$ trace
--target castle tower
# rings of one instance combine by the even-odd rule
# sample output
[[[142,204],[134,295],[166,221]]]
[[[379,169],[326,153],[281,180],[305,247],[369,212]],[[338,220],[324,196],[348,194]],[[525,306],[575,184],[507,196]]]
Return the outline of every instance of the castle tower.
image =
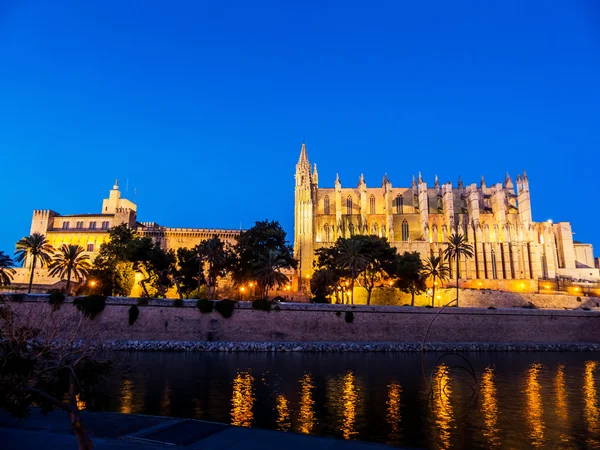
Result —
[[[299,160],[296,166],[295,179],[295,216],[294,239],[294,252],[295,258],[299,261],[298,272],[299,277],[298,282],[298,289],[306,292],[309,288],[309,279],[313,271],[312,265],[314,253],[314,232],[313,234],[317,186],[313,179],[313,175],[307,154],[305,145],[303,142],[301,149]]]

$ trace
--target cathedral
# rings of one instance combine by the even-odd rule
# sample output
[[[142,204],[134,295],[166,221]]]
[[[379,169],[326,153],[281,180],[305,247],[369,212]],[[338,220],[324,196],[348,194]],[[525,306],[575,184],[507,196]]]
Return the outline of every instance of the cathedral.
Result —
[[[538,291],[538,279],[554,279],[558,277],[598,281],[600,273],[594,266],[592,245],[574,242],[570,222],[533,222],[528,176],[524,172],[513,181],[507,173],[503,183],[487,184],[483,178],[478,186],[474,183],[465,185],[460,178],[456,186],[449,182],[441,184],[436,176],[433,186],[428,186],[420,174],[412,179],[411,187],[394,187],[386,174],[379,187],[368,187],[363,175],[359,176],[357,187],[342,187],[341,179],[337,175],[333,187],[320,188],[316,163],[311,167],[305,145],[303,143],[295,174],[295,213],[294,246],[295,256],[298,260],[298,289],[306,291],[313,271],[314,251],[319,248],[332,245],[339,238],[347,238],[359,234],[385,237],[400,253],[418,251],[423,260],[430,255],[441,255],[448,237],[453,233],[464,234],[475,251],[474,257],[460,262],[460,286],[520,291]]]

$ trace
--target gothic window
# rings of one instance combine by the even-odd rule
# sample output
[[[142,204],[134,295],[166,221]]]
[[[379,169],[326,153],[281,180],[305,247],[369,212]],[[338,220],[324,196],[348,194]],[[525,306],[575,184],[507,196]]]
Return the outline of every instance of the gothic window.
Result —
[[[495,251],[492,248],[491,253],[491,257],[492,273],[492,277],[493,279],[497,279],[498,278],[497,274],[496,255]]]
[[[96,222],[94,221],[95,222],[90,222],[89,229],[91,230],[95,230],[96,228]]]
[[[78,221],[76,224],[76,229],[82,229],[83,227],[83,221]]]
[[[330,242],[330,237],[329,232],[330,234],[330,229],[328,224],[325,224],[324,226],[324,230],[325,242]]]
[[[374,214],[376,213],[375,204],[375,197],[376,196],[372,195],[370,197],[370,214]]]
[[[403,220],[402,225],[402,241],[408,241],[409,237],[409,226],[407,221],[405,220]]]
[[[394,201],[395,211],[396,214],[403,214],[403,197],[400,195],[398,195],[395,199]]]
[[[350,196],[348,196],[346,202],[347,210],[347,214],[350,215],[352,214],[352,205],[353,207],[352,197]]]
[[[330,213],[330,201],[329,196],[325,196],[324,199],[324,214],[329,215]]]
[[[67,221],[62,223],[62,229],[67,230],[69,229],[70,225],[71,224]]]
[[[109,227],[109,222],[107,221],[103,221],[102,224],[102,228],[103,230],[107,230]]]
[[[87,246],[87,251],[89,252],[93,252],[94,250],[94,244],[92,243],[88,243]]]

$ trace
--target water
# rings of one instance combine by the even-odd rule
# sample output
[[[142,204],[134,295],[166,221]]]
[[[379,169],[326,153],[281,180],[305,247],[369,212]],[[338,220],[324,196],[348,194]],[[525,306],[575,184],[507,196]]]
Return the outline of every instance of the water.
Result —
[[[600,448],[600,408],[599,401],[600,353],[466,353],[467,362],[453,355],[436,362],[441,354],[426,354],[424,360],[416,353],[394,354],[231,353],[131,353],[113,354],[131,368],[126,372],[118,368],[107,382],[108,397],[89,401],[90,407],[113,411],[192,418],[255,427],[385,443],[400,446],[428,448],[500,448],[513,449],[546,448]]]

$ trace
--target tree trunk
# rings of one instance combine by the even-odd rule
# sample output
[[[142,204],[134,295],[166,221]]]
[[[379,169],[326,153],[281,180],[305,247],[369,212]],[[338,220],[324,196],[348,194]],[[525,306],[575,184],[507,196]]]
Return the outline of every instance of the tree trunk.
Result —
[[[93,443],[89,438],[83,425],[82,420],[77,407],[76,397],[75,380],[73,373],[71,373],[69,387],[69,415],[71,420],[72,428],[78,442],[78,446],[79,450],[93,450]]]
[[[459,255],[457,255],[456,258],[456,305],[458,308],[459,304],[459,259]]]
[[[355,274],[355,270],[353,269],[351,273],[352,275],[351,283],[350,287],[351,291],[351,303],[353,306],[354,302],[354,286]]]
[[[372,287],[366,288],[367,290],[367,305],[370,305],[371,297]]]
[[[414,306],[415,298],[415,293],[413,289],[411,292],[411,306]]]
[[[200,295],[201,278],[202,266],[202,262],[200,259],[199,264],[198,276],[197,289],[198,295]],[[207,295],[208,297],[208,293],[207,291]],[[210,299],[209,297],[208,299]]]
[[[433,279],[432,296],[432,307],[435,307],[434,303],[435,301],[435,296],[436,282],[436,278],[434,275]]]
[[[30,294],[32,289],[32,285],[34,276],[34,271],[36,266],[37,258],[36,256],[33,256],[32,266],[31,271],[29,285],[28,290],[28,294]]]
[[[70,294],[70,290],[69,292],[71,277],[71,268],[69,268],[67,274],[66,294],[68,297]]]

